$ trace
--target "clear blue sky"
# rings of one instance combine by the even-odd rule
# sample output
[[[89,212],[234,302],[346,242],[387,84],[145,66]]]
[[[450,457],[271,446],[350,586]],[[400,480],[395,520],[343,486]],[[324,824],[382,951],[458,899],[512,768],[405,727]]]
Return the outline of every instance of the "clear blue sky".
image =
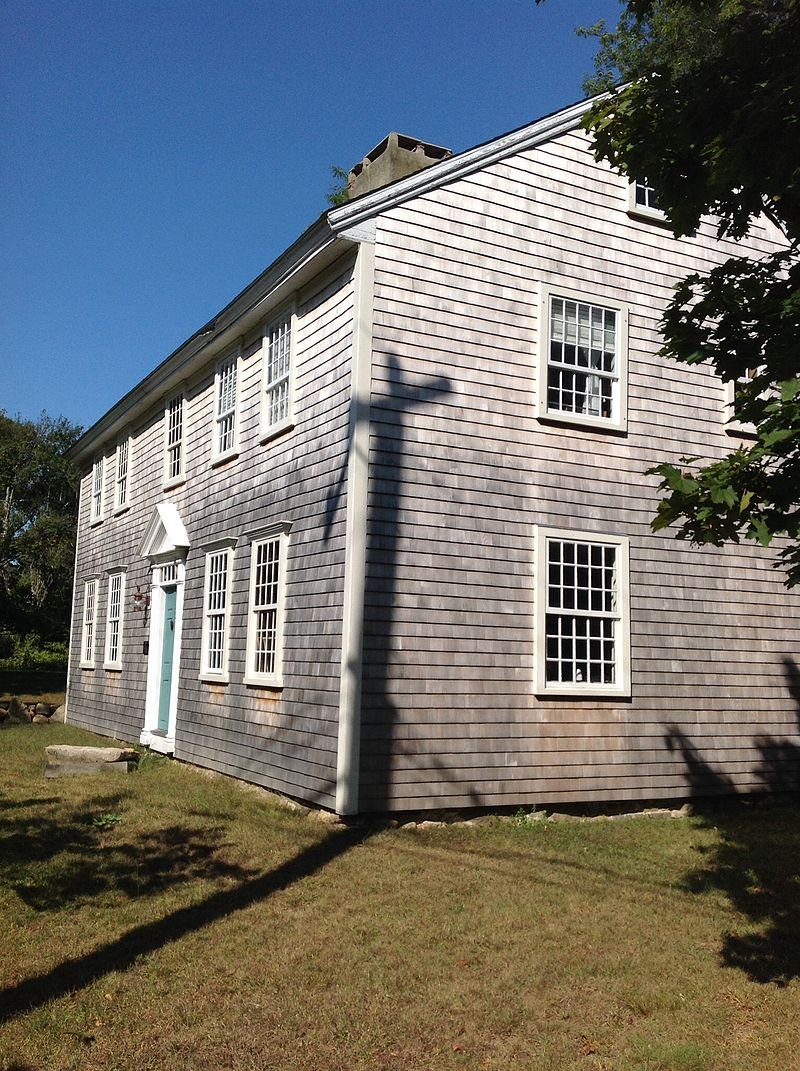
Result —
[[[166,0],[157,4],[124,0],[6,0],[0,9],[2,151],[0,155],[2,268],[0,283],[0,410],[34,419],[43,409],[87,427],[257,275],[325,209],[331,164],[349,168],[392,129],[462,151],[581,98],[581,80],[591,69],[592,43],[575,38],[574,27],[618,16],[619,0],[614,0],[421,0],[216,0]]]

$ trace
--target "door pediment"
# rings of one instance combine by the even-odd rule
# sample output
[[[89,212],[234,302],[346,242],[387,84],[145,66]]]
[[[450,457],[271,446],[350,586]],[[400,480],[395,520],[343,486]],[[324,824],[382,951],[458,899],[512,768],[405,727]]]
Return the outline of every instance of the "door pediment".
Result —
[[[148,558],[153,564],[178,557],[185,557],[191,543],[176,506],[169,501],[157,504],[146,529],[139,548],[139,554],[143,557]]]

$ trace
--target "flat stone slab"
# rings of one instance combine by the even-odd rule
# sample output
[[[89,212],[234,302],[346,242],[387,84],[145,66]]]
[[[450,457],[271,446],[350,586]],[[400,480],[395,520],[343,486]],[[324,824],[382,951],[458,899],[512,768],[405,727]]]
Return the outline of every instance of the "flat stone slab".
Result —
[[[134,771],[137,767],[137,763],[129,761],[116,761],[114,762],[49,762],[45,770],[45,778],[53,778],[77,775],[94,775],[110,773],[125,774]]]
[[[62,763],[85,764],[112,764],[126,762],[136,762],[139,754],[132,748],[79,746],[65,745],[50,745],[45,748],[48,764]]]

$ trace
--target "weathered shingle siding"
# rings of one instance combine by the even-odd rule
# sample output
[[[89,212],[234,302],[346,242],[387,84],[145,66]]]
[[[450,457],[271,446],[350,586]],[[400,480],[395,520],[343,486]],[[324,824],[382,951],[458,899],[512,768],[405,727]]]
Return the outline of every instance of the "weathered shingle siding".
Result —
[[[332,804],[335,775],[343,594],[345,509],[353,303],[351,257],[298,297],[295,346],[294,429],[260,443],[262,360],[261,332],[245,337],[240,373],[239,456],[216,466],[211,463],[215,360],[186,387],[186,482],[174,490],[162,491],[163,445],[163,398],[135,438],[131,509],[121,518],[107,518],[95,528],[86,525],[91,473],[84,477],[69,716],[74,723],[137,740],[144,721],[147,658],[141,652],[147,633],[141,615],[132,613],[132,595],[137,583],[149,588],[149,566],[136,552],[158,501],[174,501],[191,541],[186,568],[175,756],[324,804]],[[292,523],[287,564],[283,691],[243,685],[251,547],[247,534],[279,520]],[[114,564],[127,565],[124,670],[119,674],[79,669],[83,578]],[[229,684],[199,681],[205,557],[204,545],[221,537],[236,537],[229,637]],[[106,578],[101,581],[105,607]]]
[[[709,369],[680,366],[658,358],[658,321],[674,282],[689,270],[708,268],[737,247],[718,243],[707,225],[696,239],[676,240],[660,225],[628,218],[624,181],[594,163],[585,137],[577,131],[396,208],[380,218],[377,239],[362,760],[362,806],[371,809],[667,797],[729,788],[756,789],[793,775],[789,764],[776,774],[775,762],[798,754],[798,699],[792,694],[793,654],[798,648],[797,596],[785,590],[771,554],[752,547],[697,551],[649,528],[656,501],[652,464],[690,454],[719,458],[733,445],[723,426],[723,389]],[[632,699],[536,699],[534,692],[534,524],[630,537]],[[538,421],[535,411],[540,284],[558,284],[629,307],[628,430],[623,435]],[[762,229],[753,244],[769,249]]]

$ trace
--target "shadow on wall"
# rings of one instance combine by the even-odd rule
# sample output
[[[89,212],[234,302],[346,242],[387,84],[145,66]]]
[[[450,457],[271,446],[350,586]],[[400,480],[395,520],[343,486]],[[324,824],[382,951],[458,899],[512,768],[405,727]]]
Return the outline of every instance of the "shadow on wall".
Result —
[[[800,816],[796,803],[774,798],[800,790],[800,746],[792,741],[759,734],[754,742],[761,759],[756,771],[766,796],[763,800],[740,807],[699,808],[699,820],[717,831],[717,843],[709,850],[703,864],[687,875],[686,884],[690,891],[701,894],[711,890],[722,891],[743,920],[737,930],[723,935],[721,953],[723,964],[744,971],[753,981],[785,985],[800,976]],[[732,780],[711,767],[684,731],[673,725],[664,736],[668,749],[682,753],[692,796],[699,798],[737,793]],[[787,689],[795,701],[795,714],[800,732],[800,670],[794,659],[784,658],[784,673]]]

